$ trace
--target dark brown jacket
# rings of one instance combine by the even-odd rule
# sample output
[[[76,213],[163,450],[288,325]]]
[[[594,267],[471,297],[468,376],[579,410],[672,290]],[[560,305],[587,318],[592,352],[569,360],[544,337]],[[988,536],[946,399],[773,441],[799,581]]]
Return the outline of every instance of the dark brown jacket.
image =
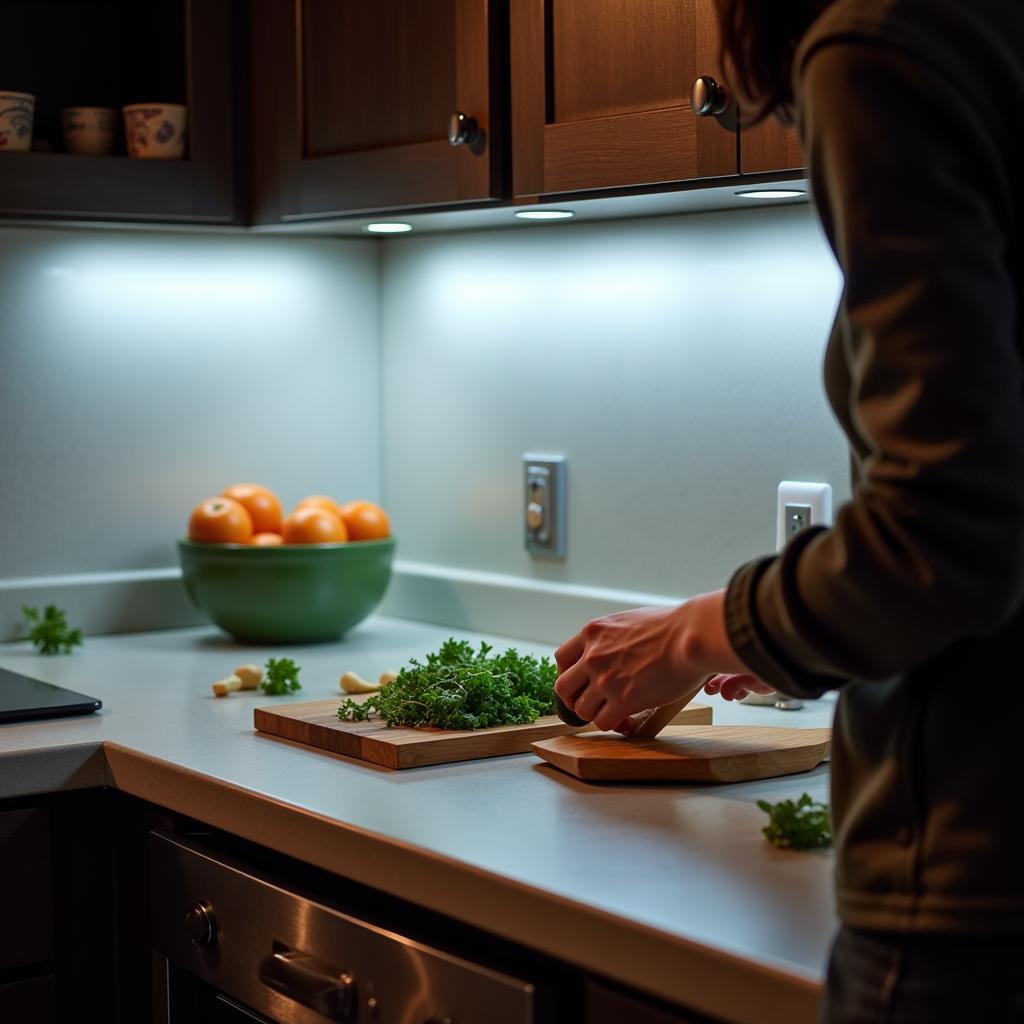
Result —
[[[851,926],[892,931],[1024,933],[1024,656],[1024,3],[1014,0],[838,0],[823,13],[800,45],[795,70],[802,135],[815,201],[846,282],[824,367],[829,398],[852,451],[854,494],[831,527],[799,533],[779,556],[745,565],[727,590],[727,628],[738,653],[753,670],[788,694],[813,697],[838,688],[832,779],[839,914]]]

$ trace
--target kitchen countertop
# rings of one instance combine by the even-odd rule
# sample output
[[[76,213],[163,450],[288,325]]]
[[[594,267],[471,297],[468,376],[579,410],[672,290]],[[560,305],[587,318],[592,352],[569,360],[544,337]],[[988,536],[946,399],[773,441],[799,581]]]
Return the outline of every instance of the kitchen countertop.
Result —
[[[746,1024],[813,1022],[832,928],[831,854],[779,852],[763,842],[757,798],[776,800],[806,792],[827,799],[827,770],[823,767],[801,776],[728,786],[584,784],[526,755],[395,772],[254,733],[251,709],[261,704],[340,697],[336,680],[347,669],[369,678],[437,647],[449,635],[551,654],[540,645],[378,616],[367,621],[342,643],[286,649],[302,667],[302,692],[275,700],[249,691],[214,700],[209,685],[242,662],[260,662],[282,650],[238,645],[210,627],[90,638],[73,656],[40,657],[26,644],[0,645],[0,666],[102,698],[103,712],[84,717],[0,726],[0,799],[105,784],[710,1016]],[[728,704],[713,697],[716,722],[808,726],[830,725],[832,701],[811,702],[798,713]]]

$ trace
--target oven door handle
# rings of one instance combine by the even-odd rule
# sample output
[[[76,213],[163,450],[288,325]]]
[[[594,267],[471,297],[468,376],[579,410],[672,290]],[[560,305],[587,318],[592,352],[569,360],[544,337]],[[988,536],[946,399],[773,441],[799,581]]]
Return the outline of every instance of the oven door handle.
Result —
[[[355,983],[350,974],[298,950],[280,949],[262,958],[259,965],[258,977],[263,984],[284,996],[313,1010],[329,1020],[342,1021],[350,1018],[355,1002]]]

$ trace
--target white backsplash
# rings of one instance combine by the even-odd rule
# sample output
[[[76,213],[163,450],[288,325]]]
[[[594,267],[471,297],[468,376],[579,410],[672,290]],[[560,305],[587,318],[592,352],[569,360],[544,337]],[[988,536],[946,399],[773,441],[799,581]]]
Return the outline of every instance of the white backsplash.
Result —
[[[774,548],[775,487],[781,478],[829,482],[841,503],[849,494],[846,448],[823,395],[821,359],[839,291],[839,276],[808,206],[596,224],[539,225],[534,229],[404,239],[386,248],[383,262],[384,496],[407,560],[546,581],[683,596],[721,585],[742,561]],[[555,451],[568,456],[568,556],[558,562],[532,558],[523,550],[521,453]]]
[[[177,623],[190,614],[171,570],[191,506],[231,482],[252,479],[272,485],[288,503],[311,491],[379,499],[391,514],[402,562],[388,610],[510,633],[551,639],[583,611],[617,606],[634,591],[669,598],[721,585],[739,563],[773,547],[775,486],[782,478],[826,481],[840,503],[848,496],[846,449],[822,393],[821,358],[839,287],[839,277],[807,206],[781,209],[415,237],[387,242],[168,232],[1,228],[0,241],[0,638],[13,635],[14,615],[24,592],[43,600],[55,577],[69,577],[68,607],[93,630]],[[563,560],[531,559],[523,549],[521,453],[541,449],[568,455],[568,556]],[[535,613],[512,622],[508,610],[529,608]]]
[[[183,535],[192,506],[233,482],[254,479],[277,489],[287,502],[320,491],[375,498],[379,495],[378,344],[378,247],[372,243],[199,234],[3,228],[0,236],[0,579],[176,566],[174,540]]]

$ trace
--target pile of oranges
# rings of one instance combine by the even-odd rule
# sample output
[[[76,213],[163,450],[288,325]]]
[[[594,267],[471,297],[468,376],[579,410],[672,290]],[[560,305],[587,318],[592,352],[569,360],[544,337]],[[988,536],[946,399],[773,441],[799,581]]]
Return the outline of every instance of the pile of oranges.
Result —
[[[286,544],[332,543],[380,539],[390,536],[390,524],[386,513],[374,503],[360,500],[339,504],[329,497],[318,495],[303,498],[286,517],[279,499],[270,489],[257,484],[243,483],[226,488],[219,496],[202,501],[192,512],[187,535],[192,541],[267,546]]]

